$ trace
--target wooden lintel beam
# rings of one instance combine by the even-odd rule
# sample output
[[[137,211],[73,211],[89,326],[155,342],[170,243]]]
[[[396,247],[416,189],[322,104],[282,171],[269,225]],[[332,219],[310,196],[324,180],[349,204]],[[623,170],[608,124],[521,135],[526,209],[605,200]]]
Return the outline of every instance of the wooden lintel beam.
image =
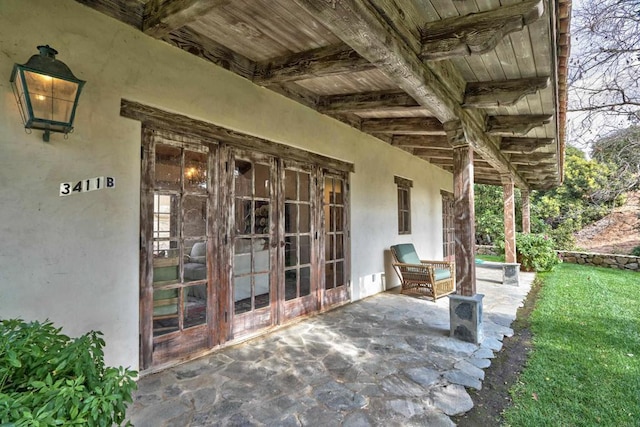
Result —
[[[334,113],[348,112],[355,113],[376,110],[391,110],[396,109],[411,108],[421,106],[413,98],[403,91],[379,91],[344,95],[333,95],[320,97],[317,106],[319,111],[325,113]]]
[[[500,115],[496,116],[487,116],[486,128],[489,133],[493,135],[506,136],[525,135],[533,129],[550,123],[553,118],[553,115]]]
[[[361,130],[368,133],[380,133],[401,135],[445,135],[443,126],[438,119],[429,117],[411,117],[409,118],[395,118],[373,119],[366,119],[362,121]]]
[[[427,148],[451,150],[452,148],[446,136],[436,135],[394,135],[390,145],[402,148],[406,147],[417,148]]]
[[[448,18],[426,24],[423,30],[421,57],[428,60],[438,60],[483,53],[494,49],[499,42],[509,33],[522,30],[527,25],[541,17],[544,12],[544,4],[542,0],[534,0],[501,7],[488,11],[470,14],[465,16]]]
[[[533,78],[516,79],[501,81],[473,82],[467,84],[463,104],[464,107],[488,108],[490,107],[511,106],[515,104],[527,95],[532,94],[547,87],[550,81],[549,77],[537,77]]]
[[[534,152],[538,149],[554,143],[554,138],[502,138],[500,145],[501,151],[505,153],[524,154],[529,154]]]
[[[231,0],[151,0],[145,6],[145,12],[142,27],[142,31],[155,38],[160,38],[172,31],[180,28],[206,14],[210,11],[229,2]]]
[[[259,63],[256,69],[254,80],[257,84],[266,85],[307,79],[311,78],[337,75],[374,69],[375,65],[363,58],[349,46],[342,44],[323,47]]]

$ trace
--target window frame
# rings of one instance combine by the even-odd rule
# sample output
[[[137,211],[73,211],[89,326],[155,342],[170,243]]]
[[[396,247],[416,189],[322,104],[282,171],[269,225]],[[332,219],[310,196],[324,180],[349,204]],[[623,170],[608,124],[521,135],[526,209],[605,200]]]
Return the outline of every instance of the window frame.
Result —
[[[411,234],[411,189],[413,186],[413,181],[402,177],[394,176],[394,181],[397,187],[397,201],[398,223],[398,235],[406,235]]]

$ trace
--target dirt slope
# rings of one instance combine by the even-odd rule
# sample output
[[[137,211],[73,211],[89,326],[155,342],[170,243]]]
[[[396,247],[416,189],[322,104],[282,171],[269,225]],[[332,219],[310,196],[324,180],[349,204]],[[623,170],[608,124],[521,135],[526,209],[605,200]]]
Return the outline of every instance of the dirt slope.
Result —
[[[640,246],[640,192],[629,193],[626,204],[595,223],[588,226],[576,234],[576,244],[578,248],[591,252],[615,254],[629,254],[636,246]]]

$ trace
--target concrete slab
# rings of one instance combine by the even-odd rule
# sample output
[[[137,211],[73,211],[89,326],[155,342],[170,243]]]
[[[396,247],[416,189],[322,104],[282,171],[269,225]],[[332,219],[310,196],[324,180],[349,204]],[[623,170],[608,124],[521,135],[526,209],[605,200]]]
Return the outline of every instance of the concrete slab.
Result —
[[[464,387],[481,388],[484,370],[501,347],[503,338],[512,334],[510,325],[529,290],[534,277],[533,273],[520,273],[520,286],[503,286],[500,270],[478,269],[477,292],[484,294],[484,341],[477,345],[449,337],[449,299],[442,298],[435,302],[399,294],[395,291],[385,292],[295,324],[272,333],[140,379],[128,416],[135,426],[205,426],[228,425],[264,426],[369,426],[454,425],[448,417],[469,411],[473,405]]]

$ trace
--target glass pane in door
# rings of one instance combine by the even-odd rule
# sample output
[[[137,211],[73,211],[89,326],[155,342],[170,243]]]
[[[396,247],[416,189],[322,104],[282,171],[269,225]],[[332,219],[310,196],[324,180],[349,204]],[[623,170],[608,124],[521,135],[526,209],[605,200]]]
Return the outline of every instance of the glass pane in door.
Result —
[[[344,180],[333,177],[326,177],[324,183],[324,191],[323,200],[325,219],[324,217],[325,241],[325,289],[332,289],[346,284],[345,259],[344,247],[345,243],[345,221],[344,214],[345,210],[344,199]]]
[[[284,264],[285,270],[285,300],[291,300],[309,295],[311,291],[310,273],[311,265],[311,231],[310,172],[286,169],[284,186],[285,200],[284,212],[285,232]]]
[[[269,165],[254,162],[249,160],[237,159],[235,163],[234,176],[234,210],[235,214],[234,225],[233,285],[234,307],[234,314],[240,314],[270,306],[271,291],[270,280],[270,269],[271,197],[271,170]]]
[[[207,258],[207,223],[209,200],[207,188],[208,164],[208,151],[205,147],[200,151],[189,150],[176,146],[157,143],[155,147],[153,234],[153,328],[155,337],[206,323],[208,318],[206,313],[208,289]]]

